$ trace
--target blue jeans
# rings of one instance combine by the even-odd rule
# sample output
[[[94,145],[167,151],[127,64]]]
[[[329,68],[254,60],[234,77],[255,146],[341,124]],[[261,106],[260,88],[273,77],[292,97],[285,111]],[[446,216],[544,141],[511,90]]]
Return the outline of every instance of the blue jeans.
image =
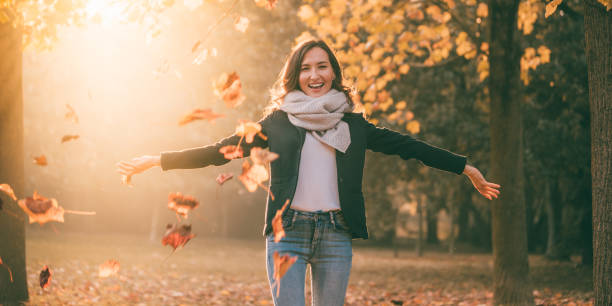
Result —
[[[326,306],[343,305],[352,263],[352,238],[341,211],[329,212],[307,212],[288,209],[283,219],[283,225],[286,235],[281,241],[275,244],[273,234],[269,234],[266,239],[267,272],[274,303],[278,306],[284,306],[305,305],[305,278],[307,265],[310,265],[311,273],[312,303],[316,306]],[[280,280],[280,289],[278,297],[273,277],[274,270],[273,255],[276,250],[281,255],[297,256],[297,260]]]

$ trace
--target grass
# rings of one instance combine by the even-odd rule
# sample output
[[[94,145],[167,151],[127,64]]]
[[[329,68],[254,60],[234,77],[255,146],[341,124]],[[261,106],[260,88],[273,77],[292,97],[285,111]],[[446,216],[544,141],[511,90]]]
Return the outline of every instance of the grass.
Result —
[[[271,305],[271,299],[266,277],[264,240],[239,240],[196,237],[168,258],[172,248],[162,246],[159,241],[151,242],[145,237],[133,235],[35,232],[28,234],[27,250],[30,305],[132,304],[155,305]],[[394,258],[392,250],[358,246],[354,248],[353,267],[346,299],[347,305],[401,305],[423,304],[434,305],[492,305],[492,256],[487,254],[464,254],[426,253],[424,257],[416,257],[413,252],[400,251],[400,257]],[[571,304],[592,305],[591,269],[577,267],[571,262],[550,262],[539,256],[530,256],[530,271],[536,304],[543,305]],[[109,259],[117,259],[122,266],[118,275],[105,278],[98,278],[98,265]],[[38,275],[44,264],[53,271],[51,286],[45,289],[39,287]]]

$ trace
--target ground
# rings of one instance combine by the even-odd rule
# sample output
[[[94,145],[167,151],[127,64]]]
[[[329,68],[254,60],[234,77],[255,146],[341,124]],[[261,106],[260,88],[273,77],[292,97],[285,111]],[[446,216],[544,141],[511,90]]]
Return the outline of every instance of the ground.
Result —
[[[28,277],[31,305],[135,304],[152,305],[271,305],[270,292],[266,281],[264,239],[243,240],[196,237],[183,248],[171,255],[171,248],[156,241],[152,242],[143,236],[119,234],[93,234],[56,233],[52,231],[29,233],[27,243]],[[396,259],[391,249],[355,246],[354,259],[346,301],[346,305],[492,305],[491,279],[493,258],[488,254],[448,254],[441,252],[429,252],[418,258],[411,250],[402,250]],[[536,305],[592,305],[592,269],[580,267],[572,262],[551,262],[536,255],[530,257],[530,270]],[[121,265],[118,275],[103,278],[98,277],[98,265],[109,259],[117,259]],[[39,285],[39,273],[44,265],[48,265],[53,273],[50,287],[43,289]]]

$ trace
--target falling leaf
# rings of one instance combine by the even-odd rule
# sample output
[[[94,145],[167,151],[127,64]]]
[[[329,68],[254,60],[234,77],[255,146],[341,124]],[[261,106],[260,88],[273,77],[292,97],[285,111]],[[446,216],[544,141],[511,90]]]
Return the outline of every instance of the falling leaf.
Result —
[[[79,123],[79,120],[77,115],[72,106],[68,104],[66,104],[67,111],[65,115],[65,119],[71,120],[75,123]]]
[[[278,252],[279,251],[275,251],[273,255],[274,271],[273,276],[275,283],[276,288],[277,286],[277,296],[278,298],[280,287],[280,280],[297,260],[297,256],[292,257],[287,254],[280,256]]]
[[[108,277],[112,275],[116,275],[119,272],[120,268],[120,264],[117,260],[111,259],[99,265],[99,274],[98,272],[99,277],[104,278]]]
[[[243,151],[241,147],[237,146],[230,145],[228,146],[224,146],[220,148],[219,152],[223,154],[225,159],[229,159],[229,160],[233,159],[242,158],[243,156]]]
[[[4,266],[9,272],[10,277],[10,281],[13,282],[12,270],[7,266],[9,265],[4,264],[1,257],[0,258],[0,265]]]
[[[264,7],[269,10],[271,10],[276,6],[277,0],[254,0],[256,5],[260,7]]]
[[[290,201],[288,198],[285,203],[281,209],[277,210],[275,216],[272,221],[272,224],[274,236],[274,242],[278,243],[284,236],[285,238],[285,232],[282,223],[282,216]]]
[[[177,216],[181,216],[187,219],[189,211],[199,206],[199,202],[192,196],[184,195],[179,192],[170,193],[168,197],[168,209],[175,211]]]
[[[239,77],[236,72],[229,73],[231,74],[224,73],[217,79],[219,80],[213,82],[213,86],[215,95],[219,96],[225,102],[227,107],[234,108],[241,104],[246,98],[241,91],[241,82]]]
[[[179,122],[179,126],[181,126],[193,121],[198,120],[207,120],[211,123],[214,123],[214,120],[220,118],[224,117],[224,115],[215,113],[210,108],[204,109],[199,109],[199,108],[194,110],[189,114],[183,117]]]
[[[242,16],[235,19],[234,25],[235,29],[240,32],[245,33],[247,29],[249,24],[249,19],[246,17],[242,17]]]
[[[559,5],[561,4],[563,0],[554,0],[546,4],[545,13],[545,18],[547,18],[553,14],[556,10],[558,6]]]
[[[39,283],[41,288],[44,289],[50,286],[51,279],[52,277],[52,273],[46,264],[42,269],[39,275]]]
[[[191,233],[191,225],[183,225],[180,227],[176,227],[178,226],[172,224],[168,224],[166,228],[166,232],[162,240],[162,245],[168,245],[172,246],[174,250],[185,245],[188,241],[194,237],[195,235]]]
[[[222,185],[227,181],[233,178],[233,174],[231,173],[222,173],[217,176],[216,181],[219,185]]]
[[[268,151],[270,150],[260,148],[258,147],[253,147],[251,150],[250,155],[251,159],[254,163],[255,164],[259,164],[264,165],[277,159],[280,156],[276,153]]]
[[[77,135],[64,135],[61,140],[61,143],[65,143],[65,142],[78,139],[81,136]]]
[[[6,184],[0,184],[0,191],[2,191],[5,193],[15,201],[17,201],[17,199],[15,195],[13,190],[10,185]]]
[[[53,198],[49,199],[39,195],[35,190],[32,197],[27,197],[18,201],[18,204],[29,217],[29,223],[37,222],[42,225],[43,224],[52,221],[63,223],[64,221],[64,213],[69,213],[83,215],[94,215],[97,213],[93,212],[66,210],[57,204],[57,200]]]
[[[133,184],[131,182],[131,177],[133,176],[129,175],[122,175],[121,180],[122,178],[122,184],[127,185],[129,187],[133,187]]]
[[[240,180],[245,186],[249,192],[255,192],[258,186],[268,191],[272,200],[274,200],[274,196],[270,190],[262,184],[263,181],[268,180],[269,177],[268,172],[263,165],[256,164],[251,166],[249,162],[245,160],[242,166],[242,173],[239,177]]]
[[[264,135],[260,133],[262,128],[260,124],[253,122],[245,121],[241,120],[239,125],[236,128],[236,134],[240,136],[245,137],[245,141],[248,143],[252,143],[255,135],[257,135],[261,138],[265,140],[268,138]]]
[[[47,160],[45,155],[39,155],[41,156],[33,157],[33,163],[34,163],[41,166],[47,166]]]

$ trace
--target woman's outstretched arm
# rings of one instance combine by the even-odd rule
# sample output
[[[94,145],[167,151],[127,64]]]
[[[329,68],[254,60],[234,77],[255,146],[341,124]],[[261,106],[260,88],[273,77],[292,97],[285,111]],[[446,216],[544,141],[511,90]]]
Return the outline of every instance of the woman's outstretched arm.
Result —
[[[497,198],[500,192],[499,189],[501,186],[497,184],[489,182],[486,180],[478,169],[468,164],[466,164],[463,172],[471,181],[474,186],[479,192],[481,194],[486,198],[490,200]]]
[[[117,172],[127,177],[131,177],[132,175],[140,173],[153,167],[161,165],[161,157],[158,155],[145,155],[138,157],[134,158],[129,161],[121,161],[115,165],[117,165]]]

